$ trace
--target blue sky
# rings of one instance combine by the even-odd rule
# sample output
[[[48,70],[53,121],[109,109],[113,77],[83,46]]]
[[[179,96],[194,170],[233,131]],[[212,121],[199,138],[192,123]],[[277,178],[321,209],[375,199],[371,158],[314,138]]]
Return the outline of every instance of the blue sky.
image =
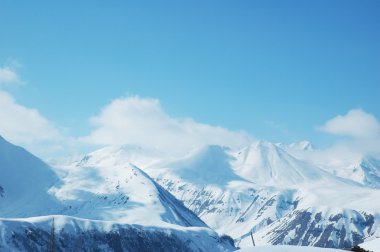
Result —
[[[90,122],[89,118],[98,116],[105,107],[120,97],[136,96],[159,100],[161,110],[174,118],[192,118],[195,122],[222,127],[234,131],[243,130],[252,137],[276,141],[289,142],[307,139],[318,145],[324,146],[332,142],[336,137],[316,129],[338,115],[346,115],[351,109],[358,109],[380,119],[380,1],[191,1],[22,1],[0,0],[0,67],[8,68],[15,72],[21,81],[16,85],[2,85],[0,88],[25,108],[32,108],[71,138],[78,138],[89,135],[97,126]]]

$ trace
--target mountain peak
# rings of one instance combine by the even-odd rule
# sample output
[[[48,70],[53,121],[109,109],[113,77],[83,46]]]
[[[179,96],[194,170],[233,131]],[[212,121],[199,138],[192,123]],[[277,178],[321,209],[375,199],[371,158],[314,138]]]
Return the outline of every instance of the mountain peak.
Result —
[[[313,145],[308,141],[307,140],[303,140],[303,141],[291,143],[291,144],[280,143],[276,143],[276,147],[277,146],[285,150],[296,151],[308,151],[313,150],[315,149]]]
[[[322,177],[322,171],[318,168],[303,162],[290,155],[287,151],[275,144],[265,141],[258,141],[236,153],[236,161],[234,161],[234,166],[237,167],[237,174],[253,182],[264,185],[275,185],[292,186],[303,182],[316,180]]]
[[[313,150],[314,148],[314,147],[309,141],[305,140],[302,141],[293,143],[289,145],[290,148],[296,150]]]
[[[233,158],[230,153],[230,149],[226,147],[215,145],[207,145],[199,148],[182,158],[177,159],[172,161],[155,165],[151,170],[158,170],[161,168],[171,173],[173,173],[186,181],[191,181],[198,184],[207,185],[211,184],[214,185],[224,186],[229,182],[233,180],[239,180],[243,179],[236,174],[231,166],[231,162]]]

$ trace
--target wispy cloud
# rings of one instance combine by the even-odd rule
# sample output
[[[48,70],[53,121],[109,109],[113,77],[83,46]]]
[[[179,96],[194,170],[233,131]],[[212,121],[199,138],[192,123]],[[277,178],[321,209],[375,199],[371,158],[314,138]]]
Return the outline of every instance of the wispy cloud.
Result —
[[[213,144],[228,146],[233,148],[242,146],[249,143],[250,138],[246,133],[242,132],[232,131],[222,127],[205,124],[197,122],[189,118],[176,118],[172,117],[165,112],[158,100],[134,96],[114,100],[103,108],[100,114],[90,119],[95,128],[88,136],[82,138],[82,141],[89,143],[105,145],[120,144],[134,144],[158,148],[165,151],[176,152],[182,152],[202,145]]]
[[[18,103],[9,93],[0,90],[0,135],[12,143],[26,148],[30,151],[39,156],[45,158],[55,157],[59,155],[67,155],[68,147],[72,147],[77,146],[75,139],[64,135],[62,130],[52,122],[46,118],[36,109],[26,107]]]
[[[21,84],[25,82],[23,82],[17,73],[16,70],[15,64],[11,64],[1,67],[0,68],[0,85]]]
[[[375,116],[361,109],[352,109],[344,115],[339,115],[329,120],[322,126],[316,127],[323,132],[337,136],[338,138],[334,144],[323,152],[333,160],[348,160],[353,158],[356,156],[361,156],[369,154],[380,157],[380,122]],[[339,138],[343,136],[344,138]]]

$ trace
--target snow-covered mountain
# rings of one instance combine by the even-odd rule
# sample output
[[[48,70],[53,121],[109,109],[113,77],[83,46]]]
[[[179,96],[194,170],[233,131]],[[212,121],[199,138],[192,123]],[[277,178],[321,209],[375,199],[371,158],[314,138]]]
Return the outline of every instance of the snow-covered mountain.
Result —
[[[326,170],[338,176],[350,179],[366,186],[380,189],[380,160],[376,158],[369,156],[363,156],[349,163],[343,164],[329,165]]]
[[[45,214],[61,213],[64,208],[61,203],[54,198],[48,191],[53,185],[59,182],[59,178],[53,170],[41,160],[20,147],[13,145],[0,136],[0,217],[27,217]]]
[[[347,247],[362,242],[364,238],[372,235],[379,227],[380,215],[379,191],[362,185],[346,178],[339,177],[306,161],[296,158],[277,145],[262,140],[238,151],[218,146],[207,146],[179,158],[154,158],[151,163],[141,167],[160,184],[174,195],[211,227],[219,232],[231,235],[243,247],[251,244],[250,232],[252,231],[257,243],[308,245],[328,247]],[[96,156],[92,152],[89,162],[101,162],[95,156],[107,157],[108,162],[119,162],[109,147],[98,151]]]
[[[60,177],[46,164],[22,148],[15,146],[0,137],[0,235],[0,251],[46,251],[54,240],[55,251],[77,251],[79,247],[87,251],[108,251],[112,248],[116,251],[148,251],[157,246],[156,251],[231,251],[235,249],[231,238],[218,236],[214,231],[210,230],[204,222],[172,195],[136,166],[120,159],[118,153],[123,151],[118,148],[116,153],[110,160],[100,155],[98,160],[87,156],[71,165],[67,165],[59,170]],[[55,217],[55,238],[51,238],[52,218],[46,215],[63,214]],[[126,156],[129,160],[134,156]],[[131,148],[134,152],[139,149]]]
[[[134,233],[135,229],[128,224],[142,224],[142,233],[154,226],[158,233],[173,229],[185,230],[197,237],[197,230],[208,229],[206,224],[220,233],[232,236],[240,247],[251,246],[251,232],[257,244],[282,244],[347,248],[380,233],[380,190],[376,189],[378,161],[369,157],[360,161],[367,183],[334,171],[334,167],[325,166],[294,156],[289,148],[263,141],[258,141],[238,151],[218,146],[206,146],[181,157],[169,157],[156,150],[135,146],[115,146],[103,148],[55,168],[56,173],[48,166],[21,148],[11,145],[1,138],[0,153],[1,217],[20,217],[55,214],[71,215],[75,217],[62,217],[69,230],[73,224],[80,231],[83,224],[98,225],[95,230],[102,230],[101,235],[109,235],[104,228],[113,226],[117,223]],[[36,222],[25,219],[12,220],[8,218],[3,220],[1,225],[4,230],[10,230],[14,227],[27,229],[29,225],[36,226],[36,232],[45,233],[44,220],[40,219]],[[306,148],[307,143],[292,148],[299,153],[312,153],[314,149]],[[99,238],[106,247],[107,239]]]
[[[245,148],[244,148],[237,153],[232,153],[232,167],[240,176],[245,178],[256,184],[267,186],[272,186],[290,188],[303,183],[309,183],[321,180],[329,176],[327,173],[317,167],[301,161],[293,157],[284,150],[273,144],[265,141],[258,141]]]
[[[190,211],[178,200],[174,197],[136,166],[124,160],[132,156],[120,157],[120,152],[125,151],[117,149],[116,152],[108,156],[103,153],[98,151],[85,156],[82,160],[76,162],[71,166],[66,167],[67,171],[66,175],[62,180],[62,185],[55,187],[51,190],[54,195],[71,209],[70,215],[86,218],[117,221],[120,223],[131,223],[149,225],[169,223],[185,226],[206,226],[194,213]],[[114,152],[114,148],[106,148],[106,151]]]
[[[307,141],[297,142],[298,143],[286,144],[281,143],[275,144],[297,158],[306,162],[311,163],[339,177],[348,179],[359,183],[366,186],[380,189],[380,161],[379,157],[351,152],[339,146],[335,149],[320,150],[313,147],[312,144]]]

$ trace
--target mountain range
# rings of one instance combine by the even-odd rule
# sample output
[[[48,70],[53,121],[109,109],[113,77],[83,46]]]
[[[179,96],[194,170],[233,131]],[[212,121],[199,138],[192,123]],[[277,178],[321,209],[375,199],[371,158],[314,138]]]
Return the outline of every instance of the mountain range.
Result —
[[[152,243],[158,242],[165,252],[178,245],[184,251],[197,249],[201,251],[235,251],[232,240],[240,247],[252,246],[252,236],[256,244],[291,245],[346,248],[380,236],[380,160],[371,156],[363,156],[344,166],[315,163],[303,156],[316,150],[308,141],[292,144],[272,143],[265,141],[256,141],[238,151],[220,146],[203,146],[183,156],[171,156],[151,148],[129,145],[105,147],[65,163],[50,166],[20,147],[15,146],[0,137],[0,229],[5,235],[1,246],[19,247],[27,250],[25,246],[37,246],[25,234],[20,241],[11,237],[15,233],[25,233],[29,229],[42,235],[47,246],[52,220],[56,223],[57,234],[68,239],[81,231],[84,236],[95,237],[103,247],[117,246],[111,242],[116,239],[123,250],[130,243],[116,234],[124,232],[134,235],[143,233],[145,237],[154,237]],[[167,245],[162,238],[164,234],[169,235]],[[64,242],[57,247],[64,250]]]

